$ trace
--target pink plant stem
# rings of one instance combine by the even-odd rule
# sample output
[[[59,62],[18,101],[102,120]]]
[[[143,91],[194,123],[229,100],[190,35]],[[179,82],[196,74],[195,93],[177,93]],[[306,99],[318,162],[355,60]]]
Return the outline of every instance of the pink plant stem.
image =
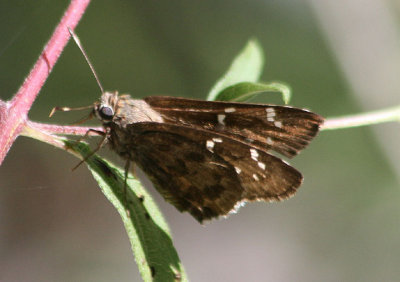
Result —
[[[83,15],[90,0],[72,0],[69,6],[55,30],[53,34],[30,73],[12,100],[6,103],[2,101],[0,103],[0,166],[12,144],[20,133],[27,121],[27,115],[40,90],[47,78],[61,53],[68,41],[70,36],[67,28],[74,30],[79,21]]]
[[[36,122],[28,121],[27,124],[30,127],[35,129],[39,131],[43,131],[47,132],[51,134],[72,135],[79,135],[83,136],[87,133],[89,129],[94,130],[100,131],[104,131],[104,127],[95,127],[73,126],[63,126],[51,124],[38,123]],[[87,135],[91,136],[97,136],[99,135],[92,132]]]

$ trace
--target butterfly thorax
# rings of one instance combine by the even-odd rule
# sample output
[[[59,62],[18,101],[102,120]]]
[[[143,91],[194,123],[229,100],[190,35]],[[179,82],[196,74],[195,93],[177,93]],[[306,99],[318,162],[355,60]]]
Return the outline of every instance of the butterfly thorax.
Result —
[[[105,92],[101,97],[100,101],[94,105],[94,112],[96,116],[100,119],[106,128],[110,123],[116,123],[123,127],[126,127],[126,125],[139,122],[163,122],[163,120],[159,113],[150,107],[144,100],[138,99],[133,99],[128,95],[123,95],[119,96],[117,92]]]
[[[113,150],[126,159],[131,159],[134,157],[128,152],[132,152],[132,147],[135,136],[135,132],[131,130],[127,130],[127,127],[132,124],[146,122],[151,122],[162,123],[163,119],[159,113],[150,107],[144,100],[138,99],[133,99],[128,95],[123,95],[119,96],[117,92],[105,92],[102,96],[100,102],[96,104],[94,110],[96,115],[102,122],[104,127],[108,133],[108,137],[109,143]]]

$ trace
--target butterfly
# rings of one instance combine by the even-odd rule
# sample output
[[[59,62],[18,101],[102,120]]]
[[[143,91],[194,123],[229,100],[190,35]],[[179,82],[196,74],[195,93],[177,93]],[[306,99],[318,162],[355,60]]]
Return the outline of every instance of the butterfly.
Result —
[[[199,222],[226,215],[235,211],[246,202],[257,201],[278,201],[291,197],[302,183],[302,174],[271,152],[275,152],[287,157],[292,157],[305,148],[318,132],[323,120],[321,116],[306,110],[287,106],[198,100],[163,96],[153,96],[142,99],[134,99],[127,95],[120,95],[116,92],[104,92],[99,102],[94,104],[93,112],[101,121],[105,130],[105,136],[112,150],[126,160],[128,165],[132,162],[139,166],[152,182],[160,194],[180,211],[189,213]]]
[[[126,161],[125,172],[125,182],[131,162],[139,166],[152,182],[160,194],[180,211],[189,213],[199,222],[227,215],[234,212],[246,202],[261,201],[271,202],[286,199],[292,196],[303,181],[302,174],[274,153],[291,158],[305,148],[317,134],[324,120],[321,116],[307,110],[287,106],[215,101],[207,101],[165,96],[153,96],[142,99],[134,99],[128,95],[120,95],[116,92],[105,92],[77,36],[70,30],[71,35],[81,50],[97,81],[102,93],[100,101],[93,103],[91,116],[96,116],[102,123],[105,132],[96,132],[104,136],[103,141],[107,141],[112,149]],[[52,110],[67,111],[71,108],[57,108]],[[105,143],[100,141],[99,148]]]

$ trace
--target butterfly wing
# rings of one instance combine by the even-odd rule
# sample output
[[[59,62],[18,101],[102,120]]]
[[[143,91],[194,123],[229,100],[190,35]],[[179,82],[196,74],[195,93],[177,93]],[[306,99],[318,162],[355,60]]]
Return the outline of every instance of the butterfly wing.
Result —
[[[257,104],[196,100],[173,97],[157,96],[145,97],[145,101],[155,110],[160,113],[165,123],[177,124],[189,126],[200,127],[207,130],[215,131],[219,133],[250,144],[255,147],[266,150],[273,150],[288,157],[292,157],[307,146],[312,139],[318,133],[319,127],[323,121],[322,117],[306,110],[285,106],[278,106],[262,104]]]
[[[126,130],[134,137],[127,150],[133,152],[132,159],[147,175],[164,198],[182,212],[187,211],[200,222],[217,217],[226,215],[231,212],[242,203],[246,201],[275,201],[287,198],[294,194],[301,183],[302,177],[300,173],[280,159],[269,154],[264,150],[254,148],[248,144],[215,132],[178,125],[148,122],[150,123],[137,123],[128,125]]]

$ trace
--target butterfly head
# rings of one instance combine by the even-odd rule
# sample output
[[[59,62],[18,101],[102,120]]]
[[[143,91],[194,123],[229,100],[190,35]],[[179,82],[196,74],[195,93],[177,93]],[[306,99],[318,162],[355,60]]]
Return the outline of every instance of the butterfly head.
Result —
[[[103,123],[107,123],[112,121],[115,115],[117,109],[118,99],[118,93],[116,92],[104,92],[102,96],[101,97],[100,102],[95,103],[93,111],[97,118],[101,120]]]

